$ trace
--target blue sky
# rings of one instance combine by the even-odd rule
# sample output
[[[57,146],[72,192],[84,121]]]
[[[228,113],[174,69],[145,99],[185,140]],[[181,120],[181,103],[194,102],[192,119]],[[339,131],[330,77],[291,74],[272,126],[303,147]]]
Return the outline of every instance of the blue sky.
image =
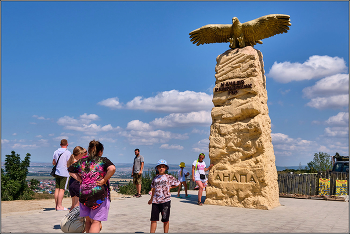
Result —
[[[116,163],[131,163],[134,156],[134,149],[139,148],[147,163],[156,163],[161,157],[173,165],[184,161],[188,166],[203,151],[207,156],[205,160],[209,164],[208,150],[213,90],[215,82],[216,57],[229,49],[228,43],[208,44],[197,46],[190,42],[189,32],[208,24],[229,24],[234,16],[243,23],[268,14],[290,14],[292,25],[287,33],[264,39],[262,44],[254,47],[262,52],[267,80],[268,105],[272,126],[272,136],[277,166],[290,166],[305,165],[313,159],[314,153],[323,152],[333,155],[338,152],[342,155],[348,155],[349,147],[348,131],[349,79],[349,5],[348,1],[334,2],[226,2],[1,2],[1,153],[2,159],[13,150],[23,157],[27,153],[32,154],[31,161],[40,162],[51,162],[53,152],[57,149],[62,138],[68,138],[70,151],[77,145],[87,148],[90,139],[99,139],[105,146],[104,155]]]

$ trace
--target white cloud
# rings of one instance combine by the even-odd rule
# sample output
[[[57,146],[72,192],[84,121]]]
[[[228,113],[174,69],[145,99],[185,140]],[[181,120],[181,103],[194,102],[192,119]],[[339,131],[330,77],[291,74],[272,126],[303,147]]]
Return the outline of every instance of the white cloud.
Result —
[[[207,130],[201,130],[194,128],[191,133],[198,134],[204,134],[208,135],[209,138],[210,130],[205,131]]]
[[[286,151],[296,151],[301,152],[310,150],[317,146],[317,143],[313,141],[304,140],[300,138],[295,139],[291,138],[287,135],[282,133],[271,133],[272,140],[273,146],[277,153],[279,151],[279,155],[283,155],[288,156],[288,154],[281,154],[281,152]]]
[[[66,116],[59,118],[57,122],[60,125],[67,126],[68,125],[78,126],[84,124],[88,124],[95,120],[97,120],[100,118],[95,114],[91,114],[87,115],[85,112],[83,115],[80,115],[80,119],[76,119],[72,117]]]
[[[277,82],[286,83],[293,81],[297,81],[315,79],[333,75],[336,74],[346,72],[347,69],[344,58],[335,57],[314,55],[314,56],[309,57],[309,59],[302,64],[297,62],[296,63],[286,62],[279,63],[275,62],[267,75],[277,81]]]
[[[4,144],[9,143],[9,140],[5,139],[1,139],[1,144]]]
[[[80,124],[79,120],[72,118],[74,117],[65,116],[60,118],[59,118],[57,122],[60,125],[64,125],[62,126],[69,125],[78,125]]]
[[[210,110],[213,106],[212,100],[212,96],[205,93],[200,92],[188,91],[180,92],[177,90],[173,90],[169,91],[165,91],[156,95],[157,96],[144,99],[140,96],[136,97],[131,101],[126,104],[127,109],[136,109],[148,111],[154,111],[176,113],[183,113],[195,111]]]
[[[68,141],[69,137],[66,135],[62,135],[60,136],[54,137],[53,140],[57,142],[58,141],[59,142],[63,139],[67,139]]]
[[[108,107],[112,109],[119,109],[123,107],[123,106],[119,101],[118,97],[113,97],[115,98],[110,98],[103,100],[99,102],[98,101],[98,105],[100,105]]]
[[[348,136],[348,128],[340,127],[328,127],[326,128],[325,129],[325,136],[331,137],[342,138],[347,138]]]
[[[31,116],[40,120],[49,120],[49,118],[46,118],[42,116],[35,115]]]
[[[330,150],[325,146],[321,145],[318,149],[319,152],[329,152]]]
[[[134,120],[130,121],[127,125],[127,129],[130,130],[136,130],[143,131],[152,130],[152,127],[147,123],[143,123],[142,121],[138,120]]]
[[[113,128],[111,124],[108,124],[103,126],[92,123],[91,122],[99,119],[99,116],[95,114],[89,114],[84,113],[83,115],[80,115],[79,119],[76,119],[72,117],[66,116],[59,118],[57,122],[60,125],[64,126],[65,129],[83,132],[86,134],[93,135],[97,134],[99,132],[104,132],[121,129],[120,128],[120,127]]]
[[[349,120],[349,113],[345,112],[340,112],[335,116],[333,116],[329,118],[326,122],[328,124],[334,126],[348,126]]]
[[[106,125],[101,127],[101,125],[92,124],[88,125],[84,124],[81,126],[65,126],[65,129],[73,130],[78,131],[85,132],[86,134],[93,135],[98,133],[99,132],[105,132],[119,129],[119,127],[115,128],[113,128],[111,124]]]
[[[321,97],[326,97],[349,93],[349,75],[347,74],[335,74],[337,75],[330,76],[317,81],[315,85],[307,88],[303,89],[304,96],[308,98]]]
[[[18,134],[16,133],[11,134],[14,136],[15,136]]]
[[[95,114],[91,114],[87,115],[85,112],[82,116],[81,114],[80,117],[82,120],[88,121],[92,121],[100,119],[99,118],[99,116]]]
[[[34,149],[39,148],[39,146],[35,144],[27,145],[21,144],[19,143],[15,143],[15,144],[11,146],[11,148],[16,149]]]
[[[42,138],[42,135],[38,135],[35,137],[39,138]]]
[[[280,92],[283,96],[284,95],[288,94],[290,91],[290,89],[284,91],[280,90]]]
[[[324,78],[319,81],[313,86],[304,88],[303,91],[304,97],[312,99],[305,105],[321,110],[324,109],[341,109],[348,106],[349,102],[349,78],[348,74],[338,74]]]
[[[195,144],[194,144],[192,149],[194,152],[201,153],[205,153],[207,155],[209,151],[209,139],[203,139],[199,141]]]
[[[182,150],[185,148],[183,146],[177,145],[173,145],[163,144],[159,147],[162,149],[171,149]]]
[[[179,113],[173,113],[163,118],[157,118],[151,122],[151,125],[162,128],[171,127],[175,127],[193,125],[197,124],[202,125],[210,125],[212,122],[211,114],[210,111],[200,111],[198,112],[192,112],[183,114]]]
[[[131,145],[152,145],[158,143],[165,143],[170,140],[173,139],[179,139],[181,140],[188,139],[188,135],[186,134],[177,134],[166,131],[159,130],[153,131],[148,131],[132,130],[130,131],[123,131],[119,134],[125,137],[126,137]]]
[[[323,109],[340,109],[349,105],[349,95],[343,94],[345,95],[339,95],[328,97],[319,97],[312,99],[311,99],[310,103],[309,101],[306,105],[314,108],[322,110]]]

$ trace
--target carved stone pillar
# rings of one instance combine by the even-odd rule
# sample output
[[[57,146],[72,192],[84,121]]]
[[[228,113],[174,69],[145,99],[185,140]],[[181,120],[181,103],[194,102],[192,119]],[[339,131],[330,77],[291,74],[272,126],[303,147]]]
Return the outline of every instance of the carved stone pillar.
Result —
[[[213,100],[214,106],[211,113],[212,117],[212,123],[210,131],[209,157],[214,166],[209,173],[205,204],[210,204],[262,209],[271,209],[280,205],[279,200],[279,191],[277,179],[277,171],[275,165],[275,157],[271,137],[271,121],[268,114],[266,80],[264,73],[263,57],[261,52],[249,46],[243,48],[231,49],[217,57],[216,74],[216,84],[214,90]]]

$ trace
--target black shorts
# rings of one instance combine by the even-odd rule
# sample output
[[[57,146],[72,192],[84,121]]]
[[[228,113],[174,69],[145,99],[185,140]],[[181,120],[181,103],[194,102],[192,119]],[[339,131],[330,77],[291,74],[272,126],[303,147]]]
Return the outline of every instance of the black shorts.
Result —
[[[162,217],[161,221],[164,222],[168,222],[169,220],[170,213],[171,201],[169,201],[167,202],[158,204],[154,203],[152,203],[151,217],[150,221],[159,221],[159,213],[161,213]]]

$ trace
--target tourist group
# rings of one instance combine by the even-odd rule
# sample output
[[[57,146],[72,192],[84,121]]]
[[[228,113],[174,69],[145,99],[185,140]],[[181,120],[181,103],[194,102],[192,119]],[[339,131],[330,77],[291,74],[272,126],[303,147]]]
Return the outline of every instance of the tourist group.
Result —
[[[97,233],[101,231],[102,227],[101,221],[107,221],[110,204],[110,191],[109,180],[116,171],[115,165],[106,157],[102,157],[104,149],[103,143],[93,140],[89,143],[88,150],[79,146],[74,147],[72,154],[67,148],[69,143],[66,139],[62,139],[60,143],[61,147],[54,152],[53,157],[53,164],[56,168],[55,175],[56,186],[54,196],[55,194],[56,211],[60,211],[69,210],[62,205],[65,190],[68,186],[72,200],[72,204],[70,208],[70,213],[74,208],[79,207],[80,211],[80,217],[85,217],[85,233]],[[171,196],[170,189],[178,187],[178,193],[177,197],[179,197],[182,184],[185,190],[185,196],[188,197],[186,179],[191,174],[185,169],[185,163],[181,162],[179,166],[178,175],[178,179],[173,176],[166,173],[169,168],[165,159],[160,159],[155,167],[156,175],[153,179],[151,184],[150,199],[147,204],[152,204],[150,222],[151,220],[150,232],[155,233],[160,213],[163,224],[164,232],[167,233],[169,229],[169,223]],[[195,181],[198,187],[198,205],[202,206],[201,197],[207,180],[205,174],[214,165],[212,164],[207,168],[204,160],[205,156],[202,152],[192,164],[192,180]],[[140,149],[135,149],[135,155],[132,172],[133,182],[135,184],[137,193],[133,196],[137,198],[141,197],[142,175],[144,164],[144,158],[140,153]]]

